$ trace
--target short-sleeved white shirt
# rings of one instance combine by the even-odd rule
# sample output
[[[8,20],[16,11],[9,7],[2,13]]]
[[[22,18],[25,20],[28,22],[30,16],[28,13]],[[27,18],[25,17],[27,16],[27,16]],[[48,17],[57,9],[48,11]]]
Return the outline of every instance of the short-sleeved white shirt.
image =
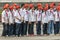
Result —
[[[48,15],[49,19],[50,20],[54,20],[54,16],[52,15],[54,15],[54,11],[49,9],[48,12],[49,10],[49,17]],[[50,12],[51,10],[52,12],[53,13]]]
[[[20,10],[21,16],[22,17],[24,17],[24,9],[21,8]]]
[[[14,16],[13,11],[11,12],[10,10],[9,17],[9,23],[14,23]]]
[[[42,14],[42,23],[48,23],[48,16],[46,12],[46,15],[44,11]]]
[[[29,21],[31,22],[35,22],[36,20],[36,15],[35,10],[33,13],[32,10],[30,10],[29,13]]]
[[[2,13],[2,22],[9,23],[9,15],[10,11],[8,10],[9,11],[4,10]],[[4,16],[5,20],[3,18]]]
[[[55,16],[55,21],[59,21],[59,15],[58,17],[59,13],[59,12],[56,11],[54,12]]]
[[[29,14],[28,10],[24,9],[23,12],[24,17],[24,21],[29,21]]]
[[[38,10],[36,11],[37,17],[37,21],[41,21],[42,11],[41,9],[40,11]]]
[[[18,12],[18,11],[17,9],[14,16],[20,19],[21,19],[21,17]],[[17,23],[21,23],[21,21],[19,21],[19,20],[15,18],[15,22]]]

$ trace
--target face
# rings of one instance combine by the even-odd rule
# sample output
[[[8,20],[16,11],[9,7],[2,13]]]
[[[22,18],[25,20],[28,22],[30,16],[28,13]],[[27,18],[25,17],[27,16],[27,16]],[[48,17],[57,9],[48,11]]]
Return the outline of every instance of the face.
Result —
[[[27,10],[28,8],[29,7],[24,8]]]
[[[37,9],[40,10],[42,9]]]
[[[34,10],[34,7],[32,7],[32,10]]]
[[[17,9],[20,10],[20,8]]]
[[[54,8],[49,8],[52,10]]]
[[[15,5],[13,8],[16,9]]]

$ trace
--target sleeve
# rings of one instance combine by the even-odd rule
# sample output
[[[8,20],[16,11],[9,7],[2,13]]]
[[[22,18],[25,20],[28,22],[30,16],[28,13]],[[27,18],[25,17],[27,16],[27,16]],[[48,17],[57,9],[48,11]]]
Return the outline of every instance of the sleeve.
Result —
[[[42,24],[44,20],[44,14],[42,12]]]
[[[2,17],[5,17],[5,12],[3,10],[2,15]]]
[[[28,13],[29,23],[30,21],[30,11],[28,11],[29,15]]]

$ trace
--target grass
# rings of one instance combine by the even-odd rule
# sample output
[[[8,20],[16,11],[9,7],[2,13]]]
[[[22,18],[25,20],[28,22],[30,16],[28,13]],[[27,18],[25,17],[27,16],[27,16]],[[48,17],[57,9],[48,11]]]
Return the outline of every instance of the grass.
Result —
[[[2,14],[2,10],[0,10],[0,14]]]

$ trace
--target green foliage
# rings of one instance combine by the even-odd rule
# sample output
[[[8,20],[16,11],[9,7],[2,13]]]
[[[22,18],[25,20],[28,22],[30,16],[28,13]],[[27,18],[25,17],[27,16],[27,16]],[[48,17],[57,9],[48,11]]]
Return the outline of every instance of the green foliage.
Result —
[[[2,10],[0,10],[0,16],[2,14]]]

